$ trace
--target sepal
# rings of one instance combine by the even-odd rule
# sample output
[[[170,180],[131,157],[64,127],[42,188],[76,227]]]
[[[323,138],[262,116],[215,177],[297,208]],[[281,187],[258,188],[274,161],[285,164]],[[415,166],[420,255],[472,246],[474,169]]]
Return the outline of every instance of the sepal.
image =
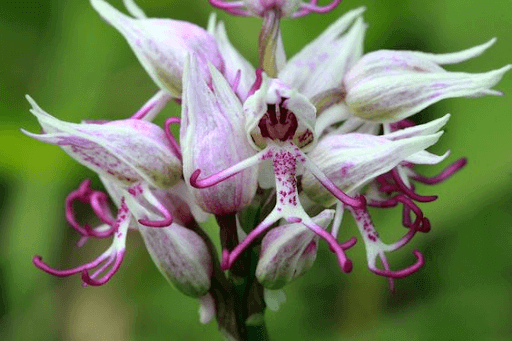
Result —
[[[191,56],[185,69],[182,114],[182,123],[180,131],[180,138],[182,145],[184,177],[199,206],[207,212],[221,215],[236,212],[249,203],[252,199],[255,193],[257,185],[257,168],[247,169],[219,184],[210,188],[198,189],[190,186],[190,179],[196,170],[200,170],[204,175],[208,176],[235,164],[254,155],[255,151],[249,144],[245,138],[241,103],[223,76],[213,66],[211,70],[213,83],[211,90],[202,77],[196,57]]]
[[[103,0],[91,0],[91,4],[105,20],[122,34],[149,75],[160,88],[166,90],[177,98],[181,98],[183,70],[188,53],[194,53],[199,60],[204,74],[208,75],[207,61],[211,63],[219,70],[224,71],[224,63],[213,36],[199,26],[183,21],[167,19],[146,18],[134,19],[122,13]]]
[[[132,119],[114,121],[102,124],[86,123],[77,124],[60,121],[42,110],[31,97],[26,96],[32,107],[31,112],[38,120],[44,132],[43,134],[35,134],[22,130],[24,134],[43,142],[58,145],[73,158],[101,176],[125,186],[129,186],[141,182],[146,182],[155,187],[167,188],[178,182],[181,176],[181,162],[171,151],[171,147],[162,129],[151,122]]]
[[[439,66],[435,61],[448,63],[469,58],[483,52],[483,47],[475,48],[457,53],[445,55],[438,58],[433,55],[410,51],[398,51],[382,50],[367,54],[354,65],[344,77],[344,86],[347,94],[345,99],[347,104],[356,116],[369,121],[382,122],[394,122],[404,119],[445,98],[464,97],[474,97],[486,95],[498,95],[502,93],[492,89],[512,66],[508,65],[496,70],[474,74],[459,72],[448,72]],[[486,49],[491,44],[484,44]]]

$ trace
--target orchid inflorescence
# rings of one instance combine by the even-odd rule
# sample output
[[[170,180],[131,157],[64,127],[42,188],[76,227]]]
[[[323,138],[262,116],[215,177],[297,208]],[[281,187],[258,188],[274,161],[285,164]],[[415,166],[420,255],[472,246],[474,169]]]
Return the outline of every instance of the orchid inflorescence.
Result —
[[[123,120],[70,123],[58,120],[44,111],[28,96],[32,111],[43,128],[43,134],[23,133],[43,142],[58,145],[72,157],[98,174],[108,193],[92,189],[87,179],[65,201],[67,221],[81,236],[77,246],[82,246],[88,239],[113,238],[112,246],[93,261],[69,270],[55,270],[36,255],[32,261],[39,268],[58,277],[81,274],[84,285],[103,285],[120,269],[125,252],[125,242],[129,230],[139,231],[153,260],[166,279],[185,294],[201,299],[201,321],[206,322],[216,316],[223,327],[221,311],[229,299],[217,289],[238,283],[235,278],[255,278],[265,289],[279,289],[308,270],[314,264],[320,238],[326,242],[343,272],[350,273],[354,266],[346,253],[358,239],[340,237],[344,210],[352,214],[365,246],[369,271],[388,278],[393,289],[393,280],[411,275],[424,265],[424,256],[417,250],[412,251],[417,261],[405,269],[393,270],[385,255],[402,248],[417,234],[430,231],[432,225],[417,203],[432,202],[438,197],[416,193],[415,182],[431,185],[444,181],[466,165],[465,157],[456,161],[436,176],[430,178],[416,172],[415,166],[440,164],[450,153],[439,156],[425,150],[438,141],[450,115],[417,126],[408,118],[441,99],[502,94],[492,89],[512,66],[477,74],[445,71],[441,65],[458,63],[478,56],[495,43],[495,39],[463,51],[445,54],[384,50],[363,54],[363,41],[366,28],[362,8],[349,11],[287,62],[278,22],[283,18],[298,18],[310,13],[325,13],[335,8],[341,1],[335,0],[330,5],[318,6],[317,1],[279,0],[209,1],[212,5],[235,15],[263,17],[263,24],[258,43],[260,64],[256,69],[230,44],[224,24],[211,15],[207,30],[183,21],[150,18],[131,0],[123,1],[133,18],[122,13],[103,0],[91,0],[91,4],[103,19],[122,34],[159,90],[138,112]],[[382,242],[369,214],[368,207],[383,208],[402,206],[403,237],[390,245]],[[73,204],[76,200],[89,205],[101,224],[95,227],[80,224],[75,217]],[[199,223],[203,222],[212,214],[219,224],[222,247],[220,256]],[[171,99],[182,105],[181,117],[168,117],[163,128],[151,122]],[[171,124],[180,124],[179,141],[175,139],[170,129]],[[246,262],[256,256],[257,266],[253,274]],[[118,209],[114,214],[108,201],[109,196]]]

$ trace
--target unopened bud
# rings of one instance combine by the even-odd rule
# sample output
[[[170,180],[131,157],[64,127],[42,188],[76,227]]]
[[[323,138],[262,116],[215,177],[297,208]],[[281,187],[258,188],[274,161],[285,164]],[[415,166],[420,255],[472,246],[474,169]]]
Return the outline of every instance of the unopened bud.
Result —
[[[256,153],[245,137],[242,106],[238,98],[222,75],[212,67],[212,89],[210,89],[202,77],[196,58],[192,55],[185,70],[183,95],[182,122],[180,133],[184,166],[183,173],[186,181],[190,186],[190,176],[199,169],[203,176],[210,176],[252,156]],[[212,187],[206,188],[199,188],[190,187],[197,204],[206,211],[218,215],[223,215],[233,213],[250,203],[255,193],[257,184],[257,168],[252,167],[241,172]]]
[[[134,19],[122,13],[103,0],[91,0],[91,4],[106,21],[117,29],[125,38],[142,65],[156,84],[161,88],[170,92],[174,97],[181,98],[183,70],[188,53],[194,53],[200,61],[204,74],[208,75],[207,60],[220,70],[224,70],[224,63],[214,38],[205,30],[198,26],[187,22],[167,19],[148,19],[144,18]]]
[[[162,228],[150,228],[140,225],[139,228],[145,242],[147,248],[154,262],[162,274],[176,289],[189,296],[198,298],[204,296],[210,288],[213,269],[212,259],[206,244],[201,237],[191,230],[174,223],[170,227]]]
[[[268,289],[279,289],[303,274],[311,268],[316,258],[318,242],[319,237],[307,227],[300,223],[293,223],[279,226],[268,232],[262,240],[260,256],[256,271],[256,276],[261,284]],[[312,219],[315,223],[325,228],[330,222],[334,215],[334,210],[325,210]]]

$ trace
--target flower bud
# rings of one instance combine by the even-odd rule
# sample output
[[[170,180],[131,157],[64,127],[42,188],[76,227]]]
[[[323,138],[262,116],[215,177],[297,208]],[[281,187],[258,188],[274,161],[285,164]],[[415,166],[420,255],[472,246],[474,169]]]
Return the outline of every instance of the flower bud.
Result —
[[[185,62],[188,53],[194,53],[200,62],[201,67],[206,75],[208,75],[207,61],[211,62],[219,70],[224,70],[224,63],[214,38],[202,28],[188,22],[166,19],[135,19],[123,14],[103,0],[91,0],[91,4],[106,21],[117,29],[125,38],[142,65],[156,84],[162,89],[167,89],[175,98],[181,98],[182,84],[182,75]]]
[[[198,298],[205,295],[210,288],[213,269],[212,259],[206,244],[195,232],[180,225],[173,223],[170,227],[162,228],[152,228],[139,225],[139,230],[145,242],[147,248],[154,262],[162,274],[176,289],[189,296]]]
[[[196,170],[200,170],[204,176],[210,176],[254,155],[255,151],[249,144],[245,136],[241,103],[223,76],[214,67],[210,69],[212,76],[212,89],[209,88],[201,74],[198,63],[195,57],[191,56],[185,68],[183,98],[182,117],[180,133],[180,140],[182,144],[183,164],[183,171],[184,177],[198,205],[206,211],[214,214],[221,215],[237,212],[251,201],[255,193],[257,185],[257,169],[253,167],[245,170],[212,187],[198,189],[190,186],[190,177]]]
[[[279,289],[305,273],[313,264],[316,258],[318,242],[319,237],[307,227],[300,223],[293,223],[279,226],[269,231],[262,240],[260,255],[256,271],[256,276],[261,284],[268,289]],[[331,221],[334,215],[334,210],[325,210],[312,219],[317,224],[325,228]]]
[[[491,89],[512,66],[508,65],[503,68],[484,73],[473,74],[458,72],[447,72],[438,65],[459,62],[477,56],[494,43],[494,39],[487,43],[461,52],[442,55],[438,55],[409,51],[395,51],[385,50],[373,52],[366,55],[355,64],[344,77],[344,86],[347,94],[345,100],[355,116],[371,121],[380,122],[394,122],[404,119],[445,98],[462,97],[473,97],[487,95],[498,95],[502,93]]]
[[[130,119],[115,121],[103,124],[84,123],[78,124],[70,123],[58,120],[42,110],[31,98],[26,96],[32,107],[32,112],[41,124],[44,134],[38,135],[22,130],[26,135],[43,142],[58,145],[73,158],[101,176],[124,186],[128,186],[138,182],[146,182],[155,187],[162,188],[167,188],[178,182],[181,176],[181,164],[179,160],[171,151],[172,150],[163,130],[155,124],[146,121]]]

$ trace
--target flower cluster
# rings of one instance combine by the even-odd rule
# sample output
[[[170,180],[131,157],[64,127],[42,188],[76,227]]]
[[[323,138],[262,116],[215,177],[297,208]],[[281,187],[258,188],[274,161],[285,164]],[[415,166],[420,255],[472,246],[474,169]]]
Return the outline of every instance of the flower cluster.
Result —
[[[40,141],[59,146],[73,158],[98,174],[108,193],[92,189],[87,179],[65,201],[67,221],[80,234],[79,247],[89,239],[112,238],[112,245],[92,262],[67,270],[55,270],[36,255],[32,261],[39,268],[58,277],[80,274],[84,285],[102,285],[109,281],[122,264],[128,230],[140,232],[153,260],[166,279],[183,293],[202,300],[202,321],[208,321],[218,313],[220,297],[217,291],[226,270],[239,277],[247,272],[244,262],[255,253],[257,264],[254,276],[266,289],[279,289],[308,270],[314,264],[320,239],[325,241],[336,258],[342,271],[348,273],[354,268],[346,251],[358,241],[355,237],[342,240],[340,227],[345,209],[353,216],[365,246],[369,270],[390,280],[406,277],[420,269],[425,262],[422,254],[414,249],[415,263],[403,269],[392,269],[385,255],[402,248],[417,234],[430,231],[430,223],[417,203],[434,201],[438,197],[417,193],[413,183],[435,184],[448,178],[466,164],[465,158],[456,161],[435,177],[426,177],[416,172],[415,164],[432,165],[446,160],[450,153],[439,156],[425,150],[438,141],[450,115],[417,126],[408,118],[441,99],[502,94],[492,89],[512,66],[477,74],[446,71],[442,66],[477,57],[494,44],[495,40],[458,52],[443,54],[384,50],[363,54],[363,43],[366,27],[363,17],[364,7],[349,11],[287,62],[278,22],[283,18],[297,18],[313,12],[324,13],[334,8],[340,1],[321,7],[316,1],[278,0],[209,1],[213,5],[232,14],[263,17],[259,43],[260,67],[255,69],[230,43],[223,23],[211,17],[207,30],[190,23],[175,20],[150,18],[131,0],[123,1],[132,17],[124,14],[103,0],[91,0],[91,4],[103,19],[121,33],[159,90],[139,111],[121,121],[87,121],[77,124],[61,121],[45,112],[27,95],[33,113],[43,128],[42,134],[23,133]],[[404,236],[390,245],[382,242],[369,214],[368,206],[377,208],[402,207]],[[199,225],[214,214],[219,225],[222,245],[220,261],[214,246]],[[81,225],[75,218],[73,203],[77,200],[88,205],[101,222],[99,226]],[[171,99],[182,104],[181,118],[169,117],[162,128],[150,122]],[[179,140],[175,139],[170,130],[171,124],[180,124]],[[110,210],[109,197],[117,207],[117,213]]]

